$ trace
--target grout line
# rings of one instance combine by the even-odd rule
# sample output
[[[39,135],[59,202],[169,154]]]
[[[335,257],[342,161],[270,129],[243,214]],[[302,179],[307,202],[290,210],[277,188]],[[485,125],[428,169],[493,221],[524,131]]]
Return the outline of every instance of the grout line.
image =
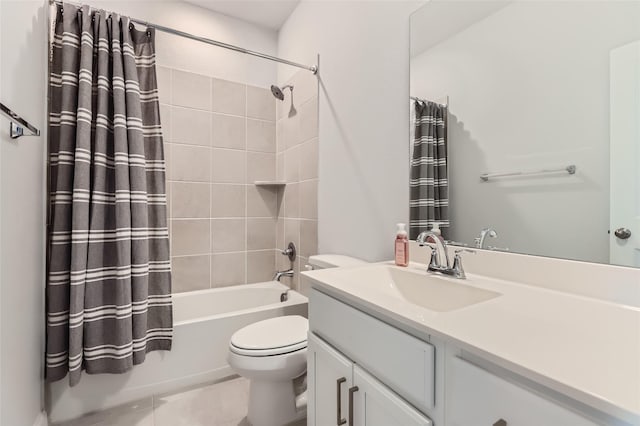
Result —
[[[242,281],[247,284],[248,280],[248,257],[246,253],[248,246],[248,201],[249,197],[248,190],[245,190],[245,200],[244,207],[245,223],[244,236],[245,234],[244,243],[245,254],[244,257],[244,269],[243,273],[244,277]],[[244,102],[245,108],[245,119],[244,123],[245,127],[245,142],[244,140],[245,148],[248,144],[248,87],[245,86],[244,95],[245,93],[245,98]],[[248,170],[247,160],[248,156],[245,156],[245,181],[247,181],[249,171]]]
[[[235,251],[211,252],[206,253],[186,254],[176,255],[172,255],[171,258],[184,258],[197,257],[219,255],[236,254],[259,253],[269,252],[278,250],[275,248],[261,248],[259,249],[255,249]]]

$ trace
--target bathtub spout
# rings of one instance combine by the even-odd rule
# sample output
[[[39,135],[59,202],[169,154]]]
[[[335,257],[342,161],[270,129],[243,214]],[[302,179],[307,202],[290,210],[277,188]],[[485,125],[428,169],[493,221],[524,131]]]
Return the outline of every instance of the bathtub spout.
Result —
[[[284,276],[289,277],[293,277],[294,273],[293,269],[288,269],[290,270],[282,271],[278,271],[275,273],[274,280],[280,282],[280,279]]]

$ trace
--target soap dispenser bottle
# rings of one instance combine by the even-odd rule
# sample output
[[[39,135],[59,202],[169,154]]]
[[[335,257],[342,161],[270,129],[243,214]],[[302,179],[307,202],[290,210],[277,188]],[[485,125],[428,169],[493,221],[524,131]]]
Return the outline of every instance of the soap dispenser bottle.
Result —
[[[395,263],[397,266],[401,266],[405,267],[408,266],[409,260],[409,248],[408,235],[406,229],[406,225],[403,223],[397,223],[397,232],[395,242]]]

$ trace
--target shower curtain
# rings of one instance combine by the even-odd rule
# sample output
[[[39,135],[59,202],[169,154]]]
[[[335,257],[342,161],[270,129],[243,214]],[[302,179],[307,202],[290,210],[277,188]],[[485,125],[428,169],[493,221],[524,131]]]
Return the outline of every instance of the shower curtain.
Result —
[[[415,239],[420,232],[431,229],[434,223],[439,223],[443,238],[447,238],[449,224],[448,203],[448,168],[446,127],[447,107],[434,102],[415,101],[415,122],[410,173],[410,238]]]
[[[148,351],[170,350],[172,339],[171,281],[165,186],[165,169],[157,90],[153,29],[136,30],[128,18],[71,5],[56,6],[55,32],[52,37],[50,73],[49,148],[49,224],[48,239],[46,376],[49,381],[59,380],[68,374],[71,386],[77,384],[84,369],[88,374],[106,373],[122,373],[143,362]]]

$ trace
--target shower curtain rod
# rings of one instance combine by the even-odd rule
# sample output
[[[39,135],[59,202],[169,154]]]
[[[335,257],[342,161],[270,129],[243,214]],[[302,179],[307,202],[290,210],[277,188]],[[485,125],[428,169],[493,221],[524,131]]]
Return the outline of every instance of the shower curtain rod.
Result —
[[[129,18],[131,22],[158,30],[167,33],[180,36],[186,38],[208,44],[235,51],[241,53],[289,65],[308,70],[317,75],[318,68],[317,65],[306,65],[258,52],[215,40],[195,35],[175,29],[132,18]],[[79,4],[70,2],[63,2],[59,0],[50,0],[50,4],[54,4],[61,6],[65,3],[73,4],[79,6]]]

